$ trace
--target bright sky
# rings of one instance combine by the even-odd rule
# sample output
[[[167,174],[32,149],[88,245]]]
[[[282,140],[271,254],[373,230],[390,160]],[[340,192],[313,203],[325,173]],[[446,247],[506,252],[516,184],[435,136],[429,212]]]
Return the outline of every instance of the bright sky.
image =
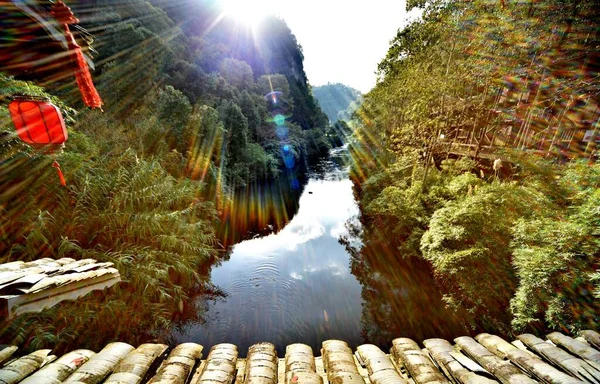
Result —
[[[375,85],[377,64],[385,57],[391,39],[395,36],[398,29],[405,25],[407,17],[405,9],[405,0],[281,0],[281,8],[278,13],[287,23],[303,48],[305,59],[304,66],[310,83],[314,86],[339,82],[357,89],[365,94]]]
[[[396,35],[397,30],[406,24],[407,16],[405,9],[405,0],[222,0],[235,12],[237,17],[246,19],[257,18],[260,14],[273,13],[283,18],[287,23],[303,48],[305,59],[304,65],[310,84],[314,86],[339,82],[357,89],[364,93],[368,92],[374,85],[376,79],[375,72],[378,64],[386,55],[390,40]]]

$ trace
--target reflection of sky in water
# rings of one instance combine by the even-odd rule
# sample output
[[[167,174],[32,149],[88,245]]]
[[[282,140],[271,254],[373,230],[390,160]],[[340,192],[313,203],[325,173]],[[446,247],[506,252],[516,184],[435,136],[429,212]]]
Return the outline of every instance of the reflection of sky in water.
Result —
[[[228,298],[209,304],[206,325],[191,324],[185,327],[182,333],[175,334],[178,342],[193,341],[208,347],[221,342],[231,342],[237,344],[243,356],[249,345],[260,341],[270,341],[277,345],[279,353],[283,356],[285,345],[296,342],[303,342],[311,345],[317,354],[322,341],[331,338],[342,338],[355,346],[360,342],[361,320],[361,287],[349,270],[349,256],[344,247],[338,243],[339,236],[346,233],[345,224],[350,217],[358,214],[358,208],[354,200],[351,181],[341,176],[339,169],[325,175],[322,180],[310,179],[300,199],[298,212],[282,231],[262,238],[245,241],[235,246],[230,259],[212,272],[212,282],[227,292]]]

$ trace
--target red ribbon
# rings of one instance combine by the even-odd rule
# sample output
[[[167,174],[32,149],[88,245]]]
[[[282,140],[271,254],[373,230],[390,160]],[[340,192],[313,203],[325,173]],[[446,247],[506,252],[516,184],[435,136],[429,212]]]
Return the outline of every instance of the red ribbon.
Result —
[[[101,108],[102,104],[101,98],[94,86],[90,72],[81,48],[76,41],[68,26],[70,24],[78,23],[79,21],[74,15],[71,10],[62,0],[58,0],[54,4],[51,12],[60,25],[62,24],[70,53],[71,59],[78,68],[75,72],[76,80],[85,104],[92,108]]]
[[[60,183],[62,186],[66,186],[66,181],[64,176],[60,168],[60,167],[59,163],[55,160],[54,161],[51,166],[57,169],[57,171]]]

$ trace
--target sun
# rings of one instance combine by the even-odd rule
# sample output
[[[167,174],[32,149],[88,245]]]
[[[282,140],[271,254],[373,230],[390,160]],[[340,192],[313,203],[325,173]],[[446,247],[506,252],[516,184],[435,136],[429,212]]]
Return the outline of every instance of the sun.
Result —
[[[222,6],[224,11],[227,16],[230,16],[241,22],[251,26],[255,26],[273,10],[269,8],[270,1],[266,0],[221,0]]]

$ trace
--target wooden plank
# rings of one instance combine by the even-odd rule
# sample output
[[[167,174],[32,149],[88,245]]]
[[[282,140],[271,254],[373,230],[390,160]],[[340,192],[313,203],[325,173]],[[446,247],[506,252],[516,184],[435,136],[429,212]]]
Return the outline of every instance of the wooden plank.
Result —
[[[89,350],[79,349],[68,353],[51,363],[45,366],[19,383],[24,384],[54,384],[61,383],[71,375],[76,370],[90,359],[95,353]]]
[[[201,357],[203,348],[201,345],[194,343],[185,343],[177,346],[172,350],[166,360],[160,366],[156,374],[148,383],[156,384],[157,383],[165,384],[186,383],[192,374],[194,368]]]
[[[145,376],[153,362],[167,350],[168,346],[163,344],[142,344],[136,349],[128,354],[116,367],[111,375],[104,383],[107,384],[120,384],[124,382],[128,384],[139,384]]]
[[[96,384],[101,382],[108,376],[121,360],[134,350],[134,347],[128,344],[119,342],[107,344],[101,351],[94,355],[85,363],[81,366],[70,376],[63,382],[68,383],[76,383],[83,382],[87,384]]]
[[[426,339],[424,344],[432,358],[437,364],[448,379],[454,383],[471,384],[489,384],[496,383],[496,381],[471,371],[466,368],[451,355],[455,350],[449,342],[443,339]]]
[[[488,333],[483,333],[476,336],[475,339],[487,349],[494,354],[502,359],[506,359],[509,352],[513,351],[517,349],[517,347],[501,338],[495,335],[487,334]]]
[[[507,356],[510,361],[532,376],[544,383],[555,384],[580,384],[584,382],[565,373],[544,362],[540,359],[524,351],[517,349],[515,349],[508,352]]]
[[[37,370],[43,365],[51,350],[47,349],[43,350],[39,350],[17,359],[4,366],[0,371],[0,384],[16,384]]]
[[[327,340],[322,343],[322,352],[324,367],[327,374],[328,382],[336,384],[363,384],[366,382],[360,374],[351,351],[346,342],[338,340]]]
[[[406,338],[398,338],[393,341],[393,345],[391,350],[392,354],[398,365],[403,365],[417,384],[426,383],[449,383],[431,361],[428,356],[423,353],[417,343],[410,339]]]
[[[210,383],[216,383],[229,384],[233,383],[236,373],[238,351],[236,346],[232,344],[224,343],[213,346],[210,350],[206,360],[200,366],[197,373],[189,384]]]
[[[591,330],[583,330],[579,332],[579,335],[585,339],[589,344],[600,350],[600,335],[598,332]]]
[[[544,341],[536,336],[529,334],[522,334],[517,337],[521,341],[530,349],[550,363],[579,379],[593,383],[600,384],[600,372],[583,360],[576,357],[550,343]]]
[[[465,336],[454,339],[455,343],[470,357],[474,359],[478,363],[485,369],[491,373],[501,382],[505,384],[518,383],[528,384],[535,382],[521,370],[509,362],[504,360],[493,354],[471,337]]]
[[[520,350],[528,352],[534,354],[528,350],[526,346],[523,342],[517,339],[513,341],[510,343]]]
[[[590,361],[599,364],[600,362],[600,352],[591,347],[585,343],[562,334],[558,332],[553,332],[547,336],[549,340],[558,345],[566,349],[573,354],[574,354],[587,361]],[[597,364],[596,368],[600,368]]]
[[[286,353],[284,362],[280,366],[283,365],[284,377],[284,381],[282,381],[280,377],[280,383],[293,384],[299,383],[314,384],[322,384],[323,382],[322,377],[316,373],[316,367],[315,360],[312,349],[310,346],[303,344],[291,344],[286,347]]]
[[[473,360],[468,357],[459,351],[455,350],[451,352],[450,351],[450,355],[464,367],[469,370],[476,373],[481,374],[485,376],[490,378],[494,378],[494,376]]]
[[[278,357],[274,345],[270,343],[258,343],[251,346],[249,349],[245,368],[244,383],[249,384],[276,384],[278,379]]]
[[[369,380],[374,384],[395,384],[393,383],[404,384],[408,383],[401,376],[395,368],[392,362],[388,356],[376,346],[371,344],[365,344],[358,347],[357,351],[362,361],[364,362],[367,369]]]
[[[236,363],[236,376],[234,380],[234,384],[239,384],[243,383],[245,379],[244,379],[246,363],[246,359],[238,359]]]
[[[18,346],[11,346],[5,345],[7,346],[0,346],[0,366],[6,361],[18,350]]]
[[[33,293],[21,295],[14,295],[0,296],[0,301],[3,301],[8,311],[8,319],[11,319],[24,313],[39,312],[44,309],[49,308],[65,300],[75,300],[95,290],[102,290],[120,282],[120,276],[118,271],[113,268],[109,268],[105,274],[98,276],[93,276],[95,271],[85,272],[80,274],[90,277],[81,280],[72,282],[68,284],[46,289]]]
[[[319,357],[315,358],[316,373],[320,376],[323,381],[324,384],[329,384],[326,372],[325,371],[323,359],[320,355]]]
[[[206,365],[206,360],[201,360],[199,365],[196,369],[191,379],[189,384],[196,384],[199,382],[200,378],[201,375]]]
[[[354,364],[357,368],[359,373],[366,384],[371,384],[371,381],[369,377],[369,373],[367,369],[363,366],[359,360],[354,352],[353,357],[353,362]]]

